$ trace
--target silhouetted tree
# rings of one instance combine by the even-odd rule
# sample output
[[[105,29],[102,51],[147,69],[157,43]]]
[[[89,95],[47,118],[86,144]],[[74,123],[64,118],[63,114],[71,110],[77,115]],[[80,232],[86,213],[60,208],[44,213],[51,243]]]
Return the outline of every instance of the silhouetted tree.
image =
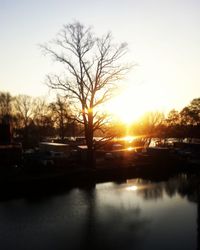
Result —
[[[37,129],[38,135],[38,140],[40,140],[48,136],[54,136],[55,132],[54,125],[54,123],[51,110],[49,108],[49,104],[44,98],[40,98],[38,97],[34,99],[34,106],[32,114],[32,120],[36,129]],[[33,128],[33,123],[32,126]]]
[[[181,114],[181,118],[182,124],[187,125],[200,125],[200,98],[195,98],[197,99],[193,99],[191,103],[182,110],[180,114]]]
[[[181,116],[179,112],[177,110],[173,109],[168,113],[167,117],[164,122],[165,125],[163,129],[164,129],[163,134],[164,132],[164,137],[167,138],[173,137],[178,138],[182,138],[183,136],[183,131],[181,123]]]
[[[32,119],[34,114],[35,106],[35,100],[31,96],[23,95],[19,95],[15,97],[14,106],[15,115],[16,115],[18,122],[18,132],[21,134],[22,138],[22,143],[24,147],[28,147],[30,143],[31,139],[31,135],[32,137],[34,133],[29,131],[29,126],[31,123],[31,128],[33,128],[33,121]]]
[[[18,116],[21,121],[21,126],[26,129],[33,116],[35,108],[35,101],[31,96],[23,95],[19,95],[15,97],[15,102],[14,104],[16,116],[17,114]]]
[[[166,121],[167,125],[170,126],[174,126],[180,124],[181,120],[180,114],[177,110],[173,109],[168,113],[168,115],[165,121]]]
[[[142,135],[146,142],[146,146],[149,146],[153,137],[159,137],[161,136],[162,128],[161,126],[164,122],[164,114],[159,112],[147,112],[141,119],[135,128],[136,135],[137,134]]]
[[[0,92],[0,118],[2,118],[6,116],[11,116],[12,110],[12,101],[13,99],[11,95],[9,94],[11,93],[5,92]]]
[[[51,103],[50,104],[49,106],[52,112],[52,116],[53,120],[55,123],[56,127],[58,127],[59,131],[59,135],[61,140],[63,141],[64,139],[67,126],[70,120],[70,115],[69,102],[66,98],[60,97],[62,96],[57,95],[56,101]]]
[[[33,107],[31,109],[31,113],[30,111],[31,115],[30,113],[31,118],[35,124],[36,125],[40,126],[41,124],[42,126],[42,121],[44,116],[48,115],[49,111],[48,110],[48,105],[45,99],[40,97],[35,97],[37,98],[32,98],[32,103]]]
[[[111,98],[117,82],[124,77],[124,73],[127,72],[128,66],[120,62],[120,60],[125,54],[127,50],[127,44],[123,43],[119,45],[113,44],[111,34],[109,33],[100,38],[94,35],[91,29],[84,26],[78,22],[77,22],[64,26],[62,31],[58,34],[57,39],[53,44],[51,43],[42,47],[46,53],[51,55],[57,62],[61,62],[65,67],[65,73],[62,77],[58,75],[48,75],[48,84],[51,88],[63,90],[67,96],[72,99],[79,110],[77,113],[76,121],[80,122],[84,127],[85,136],[88,149],[88,161],[91,166],[94,162],[93,154],[94,152],[94,132],[102,128],[106,121],[106,115],[101,112],[99,107]]]

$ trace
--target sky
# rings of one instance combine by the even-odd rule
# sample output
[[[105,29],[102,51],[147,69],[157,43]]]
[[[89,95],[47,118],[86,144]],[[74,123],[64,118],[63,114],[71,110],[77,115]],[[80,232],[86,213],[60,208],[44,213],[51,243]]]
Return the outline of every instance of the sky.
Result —
[[[105,0],[98,1],[94,0],[64,0],[0,0],[0,91],[9,91],[12,95],[25,94],[36,96],[49,96],[50,92],[45,83],[45,76],[55,69],[55,63],[51,61],[50,57],[45,57],[38,46],[53,39],[64,25],[76,20],[86,25],[91,25],[94,29],[95,33],[101,35],[109,31],[111,31],[116,42],[127,42],[129,50],[128,60],[137,64],[126,78],[125,83],[126,88],[122,91],[121,96],[114,100],[116,108],[120,109],[119,103],[126,100],[128,107],[141,107],[141,110],[152,109],[167,111],[173,108],[180,109],[187,105],[191,100],[200,96],[200,14],[200,1],[196,0]]]

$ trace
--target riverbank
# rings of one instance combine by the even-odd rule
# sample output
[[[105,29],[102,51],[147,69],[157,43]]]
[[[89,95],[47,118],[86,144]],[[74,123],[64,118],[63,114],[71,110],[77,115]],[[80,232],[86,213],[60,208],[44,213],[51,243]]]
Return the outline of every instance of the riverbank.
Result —
[[[39,172],[29,172],[17,170],[13,174],[0,176],[0,199],[7,199],[17,196],[39,195],[56,192],[60,192],[69,188],[76,187],[87,187],[95,185],[97,183],[115,181],[119,182],[127,179],[136,178],[151,179],[156,181],[165,180],[174,175],[184,172],[189,172],[193,171],[198,172],[198,168],[193,166],[176,164],[165,162],[154,162],[132,163],[127,161],[119,160],[115,162],[107,162],[107,164],[98,163],[95,169],[90,169],[82,166],[72,168],[60,169],[49,169],[49,171]]]

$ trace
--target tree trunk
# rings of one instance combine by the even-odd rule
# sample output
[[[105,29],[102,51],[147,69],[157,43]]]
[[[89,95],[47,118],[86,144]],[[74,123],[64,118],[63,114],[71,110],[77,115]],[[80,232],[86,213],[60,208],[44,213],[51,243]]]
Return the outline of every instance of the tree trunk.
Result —
[[[91,169],[95,168],[95,152],[93,142],[93,116],[92,111],[88,116],[88,126],[86,130],[86,135],[87,151],[87,167],[89,168],[93,168]]]
[[[87,167],[93,169],[95,168],[95,158],[94,149],[93,148],[89,149],[88,147],[87,156]]]

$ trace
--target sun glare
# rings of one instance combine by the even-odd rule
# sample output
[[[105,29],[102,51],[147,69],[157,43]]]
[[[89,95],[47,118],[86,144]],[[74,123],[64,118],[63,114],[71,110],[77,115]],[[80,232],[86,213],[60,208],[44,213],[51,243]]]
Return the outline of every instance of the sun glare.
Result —
[[[139,188],[137,186],[133,185],[134,186],[130,186],[125,189],[128,191],[135,191]]]
[[[119,95],[111,100],[108,104],[107,108],[114,118],[123,122],[127,124],[131,124],[131,123],[136,121],[145,113],[149,111],[158,111],[165,112],[167,107],[166,101],[161,94],[157,94],[162,92],[164,91],[160,89],[161,87],[162,86],[150,84],[148,86],[144,84],[139,85],[135,86],[131,85],[126,89]]]
[[[135,136],[126,136],[121,139],[123,140],[130,143],[135,139]]]

